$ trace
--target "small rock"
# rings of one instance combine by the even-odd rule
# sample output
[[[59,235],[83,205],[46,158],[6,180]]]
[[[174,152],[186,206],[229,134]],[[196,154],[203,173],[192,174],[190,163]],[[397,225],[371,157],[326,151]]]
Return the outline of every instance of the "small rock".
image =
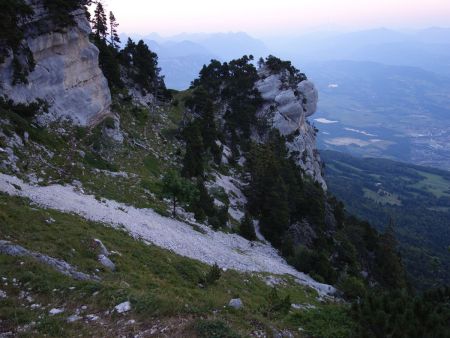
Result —
[[[100,252],[102,255],[109,256],[110,254],[106,247],[101,240],[97,239],[94,239],[94,241],[99,248],[100,248]]]
[[[0,290],[0,299],[6,299],[7,297],[7,295],[5,291]]]
[[[243,303],[241,299],[239,298],[235,299],[231,299],[229,303],[229,307],[231,307],[235,309],[241,309],[243,307]]]
[[[118,313],[122,313],[127,312],[131,310],[131,305],[129,301],[127,301],[115,306],[114,310]]]
[[[316,306],[309,304],[291,304],[291,306],[293,309],[300,310],[306,310],[315,309],[316,307]]]
[[[73,315],[69,317],[68,316],[67,321],[68,323],[72,323],[78,321],[82,319],[83,318],[77,315]]]
[[[90,314],[86,316],[87,319],[91,321],[96,321],[100,318],[98,316],[91,314]]]
[[[50,310],[49,313],[51,315],[55,315],[60,314],[64,312],[64,309],[60,309],[54,308]]]
[[[115,270],[115,264],[106,256],[102,254],[101,253],[98,257],[99,262],[105,267],[113,271]]]

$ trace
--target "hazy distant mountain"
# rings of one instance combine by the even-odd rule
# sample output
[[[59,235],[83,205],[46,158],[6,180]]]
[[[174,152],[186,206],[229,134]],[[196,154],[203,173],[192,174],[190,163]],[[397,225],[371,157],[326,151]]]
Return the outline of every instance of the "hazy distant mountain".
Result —
[[[294,38],[281,37],[275,40],[266,40],[272,51],[262,42],[244,33],[182,34],[167,38],[154,34],[142,37],[159,56],[160,65],[168,87],[176,89],[186,89],[198,74],[199,70],[213,58],[226,61],[251,53],[256,57],[273,54],[292,61],[296,67],[307,73],[320,89],[319,118],[325,119],[316,123],[321,131],[320,144],[323,148],[345,151],[355,154],[387,157],[414,163],[450,169],[450,70],[450,28],[433,28],[412,32],[400,32],[382,28],[342,34],[331,32],[316,33]],[[444,76],[436,74],[449,74]]]
[[[269,52],[269,50],[263,42],[252,37],[245,33],[240,32],[238,33],[218,33],[209,35],[202,39],[194,40],[205,47],[213,53],[220,56],[222,59],[227,60],[238,58],[247,54],[252,54],[256,57],[266,56]]]
[[[320,130],[319,144],[322,148],[344,151],[355,154],[396,159],[414,163],[450,169],[450,96],[450,78],[417,68],[400,66],[390,66],[369,62],[341,61],[331,61],[304,64],[304,70],[319,88],[320,98],[316,124]]]
[[[393,65],[420,67],[435,72],[450,74],[450,29],[444,28],[434,28],[413,32],[400,32],[382,28],[378,29],[339,34],[331,33],[315,33],[296,37],[282,38],[269,41],[268,44],[275,52],[283,57],[290,59],[298,63],[306,61],[322,61],[339,60],[370,61]]]
[[[217,59],[223,61],[228,61],[242,56],[248,54],[252,54],[256,57],[267,56],[270,52],[263,42],[248,35],[242,32],[236,33],[215,33],[211,34],[201,33],[192,34],[184,33],[170,37],[165,38],[155,33],[144,36],[134,35],[130,35],[134,40],[143,39],[149,46],[154,51],[158,53],[162,73],[165,77],[166,84],[169,88],[178,89],[184,89],[188,88],[192,80],[196,78],[203,65],[208,63],[212,59]],[[127,36],[124,35],[120,37],[124,43],[127,39]]]
[[[426,29],[425,29],[415,33],[414,36],[418,39],[424,42],[431,43],[433,43],[450,44],[450,28],[433,27]]]

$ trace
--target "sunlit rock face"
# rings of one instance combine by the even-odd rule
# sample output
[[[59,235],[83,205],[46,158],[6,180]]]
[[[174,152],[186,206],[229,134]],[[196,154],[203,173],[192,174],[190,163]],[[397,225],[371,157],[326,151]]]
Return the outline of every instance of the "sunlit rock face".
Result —
[[[306,173],[319,183],[326,189],[326,185],[322,173],[322,163],[316,147],[316,129],[308,123],[307,118],[315,113],[317,109],[318,97],[318,92],[313,83],[308,80],[304,80],[297,83],[292,83],[292,78],[287,70],[283,70],[278,73],[274,73],[264,66],[259,69],[260,80],[256,82],[256,87],[264,100],[263,108],[258,113],[260,117],[265,117],[271,124],[275,128],[279,130],[282,135],[286,137],[288,148],[298,163]]]
[[[27,27],[23,44],[29,47],[36,64],[35,69],[27,76],[28,84],[13,84],[13,58],[10,54],[0,66],[0,96],[7,96],[14,101],[25,103],[34,101],[39,98],[45,100],[50,106],[49,113],[39,118],[44,123],[60,118],[71,119],[76,125],[92,125],[110,112],[111,96],[107,81],[98,65],[99,50],[88,40],[91,29],[83,9],[72,12],[75,24],[68,27],[53,27],[49,21],[49,15],[41,0],[28,0],[27,3],[33,8],[34,14],[24,23]]]

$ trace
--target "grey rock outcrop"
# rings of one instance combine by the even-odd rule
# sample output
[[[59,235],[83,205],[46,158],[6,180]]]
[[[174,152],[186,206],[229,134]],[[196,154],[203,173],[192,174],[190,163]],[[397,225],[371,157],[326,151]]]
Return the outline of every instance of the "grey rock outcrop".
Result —
[[[318,96],[318,92],[314,85],[311,81],[304,80],[294,85],[289,81],[290,75],[287,70],[283,70],[278,73],[271,72],[264,64],[258,71],[260,79],[256,84],[256,87],[261,94],[264,101],[263,107],[258,113],[259,117],[268,120],[273,127],[278,129],[282,135],[287,137],[287,146],[291,154],[295,157],[296,161],[305,172],[326,189],[327,187],[322,174],[322,163],[316,147],[316,130],[306,119],[317,111]]]
[[[82,125],[94,124],[108,114],[111,101],[111,96],[107,81],[98,65],[99,50],[88,40],[91,29],[83,9],[72,12],[75,24],[61,29],[48,25],[47,29],[42,30],[43,22],[49,22],[48,14],[42,0],[26,0],[35,13],[26,23],[25,39],[22,43],[29,47],[36,64],[35,69],[27,76],[28,84],[13,84],[13,58],[11,53],[0,66],[0,96],[6,96],[17,102],[27,103],[32,102],[39,98],[45,100],[50,105],[49,112],[40,118],[40,122],[45,123],[60,118],[71,119],[75,124]]]
[[[235,298],[237,299],[231,299],[229,303],[229,307],[231,307],[235,309],[239,309],[243,308],[243,303],[241,299],[239,298]]]
[[[22,257],[32,257],[40,262],[53,268],[59,272],[76,280],[93,281],[98,281],[101,279],[99,277],[90,275],[80,272],[74,267],[68,263],[62,260],[58,259],[36,252],[31,251],[21,246],[12,243],[7,241],[0,240],[0,253],[11,256]]]
[[[112,271],[114,271],[116,268],[115,264],[113,263],[109,257],[111,254],[102,241],[98,239],[94,239],[94,243],[99,247],[100,253],[98,256],[98,260],[103,266]]]

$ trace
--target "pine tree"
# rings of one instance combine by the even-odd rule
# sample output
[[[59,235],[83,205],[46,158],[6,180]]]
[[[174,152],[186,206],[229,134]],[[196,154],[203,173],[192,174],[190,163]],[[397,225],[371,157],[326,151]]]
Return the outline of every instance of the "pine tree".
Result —
[[[109,34],[110,36],[110,44],[113,48],[118,49],[119,47],[120,42],[121,42],[117,32],[117,28],[119,25],[117,22],[115,17],[112,11],[111,10],[109,14],[110,28]]]
[[[398,244],[396,238],[392,218],[384,233],[380,237],[380,243],[377,257],[379,274],[384,286],[391,289],[400,289],[406,287],[405,274],[401,259],[397,250]]]
[[[121,60],[122,64],[128,68],[133,64],[133,55],[135,54],[136,44],[131,38],[128,38],[127,42],[124,48],[120,51],[121,55]]]
[[[185,177],[198,177],[203,175],[204,171],[204,149],[203,142],[200,130],[198,123],[192,123],[186,127],[183,133],[184,138],[186,142],[186,151],[183,163],[182,175]]]
[[[98,2],[96,8],[94,12],[93,25],[93,29],[94,33],[97,38],[102,40],[105,41],[107,36],[108,31],[107,24],[107,18],[105,13],[104,8],[101,2]]]
[[[191,200],[195,190],[191,183],[187,180],[181,177],[177,171],[170,170],[163,178],[163,194],[171,199],[172,203],[172,213],[175,218],[176,214],[176,208],[179,202],[186,202]]]
[[[208,217],[213,217],[216,213],[216,209],[214,203],[214,199],[208,192],[203,180],[200,177],[197,181],[197,195],[190,205],[191,205],[192,211],[194,212],[195,216],[198,221],[204,221]]]
[[[247,212],[242,220],[239,231],[240,235],[248,240],[253,241],[257,239],[254,227],[253,221],[251,217]]]
[[[279,248],[281,244],[282,235],[289,225],[290,215],[288,196],[288,190],[282,176],[281,164],[276,155],[273,145],[269,143],[265,145],[255,145],[251,150],[248,157],[247,165],[251,178],[248,187],[249,210],[254,215],[259,217],[261,232],[275,247]]]
[[[158,58],[157,54],[153,53],[149,48],[141,39],[137,44],[133,56],[133,61],[136,71],[134,75],[134,79],[137,84],[139,84],[142,90],[150,92],[155,90],[157,86],[159,72],[160,70],[157,66]]]

